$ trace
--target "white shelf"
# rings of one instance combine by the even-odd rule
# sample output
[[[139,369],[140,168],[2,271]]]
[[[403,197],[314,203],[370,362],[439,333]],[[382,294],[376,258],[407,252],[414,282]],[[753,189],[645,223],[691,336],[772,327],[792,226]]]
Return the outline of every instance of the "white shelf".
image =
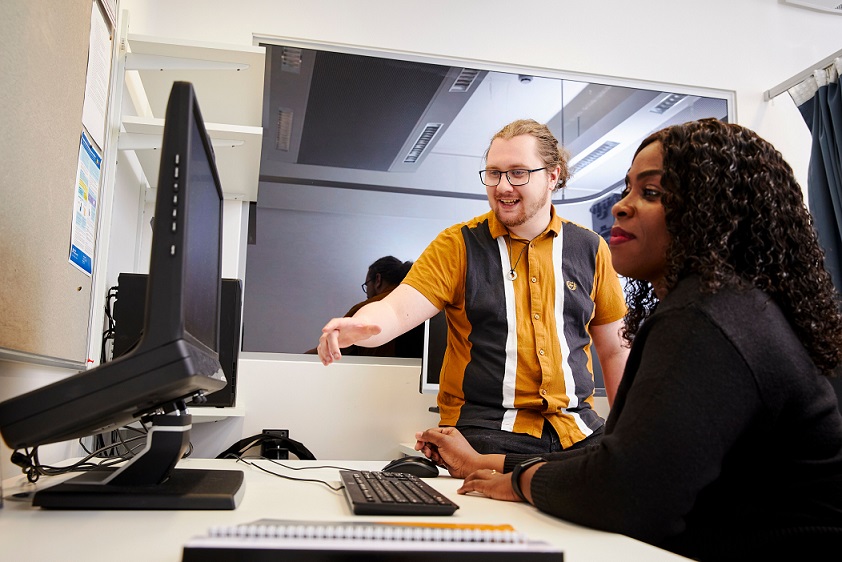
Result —
[[[262,115],[265,48],[260,47],[190,42],[129,34],[127,42],[131,54],[159,57],[162,62],[160,69],[155,67],[137,71],[146,93],[153,117],[164,118],[169,93],[174,81],[188,81],[193,83],[205,121],[261,127]],[[187,65],[173,65],[173,60],[196,61],[195,68],[186,68]],[[233,70],[223,70],[227,65]],[[224,63],[215,67],[213,63]],[[132,60],[127,57],[127,65]]]
[[[225,199],[256,201],[257,197],[262,139],[262,127],[257,127],[223,124],[206,122],[205,126],[212,141]],[[157,188],[161,143],[165,119],[124,116],[122,121],[125,131],[121,132],[118,141],[118,150],[134,150],[143,170],[150,187]]]
[[[214,422],[236,417],[245,417],[245,408],[239,405],[232,407],[216,407],[188,406],[188,411],[193,417],[193,423],[199,423]]]
[[[157,188],[161,140],[166,106],[174,81],[187,81],[193,84],[206,127],[213,142],[225,199],[257,201],[262,137],[262,115],[265,48],[192,42],[129,34],[127,40],[126,81],[136,115],[123,115],[118,148],[123,151],[134,150],[150,187]]]

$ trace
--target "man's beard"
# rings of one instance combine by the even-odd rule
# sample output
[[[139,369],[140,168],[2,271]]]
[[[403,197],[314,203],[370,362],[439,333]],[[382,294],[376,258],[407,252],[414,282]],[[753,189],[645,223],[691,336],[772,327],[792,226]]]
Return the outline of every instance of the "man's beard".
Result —
[[[544,190],[544,197],[539,200],[534,202],[530,205],[525,207],[522,213],[518,216],[502,218],[499,213],[495,210],[498,220],[505,226],[510,228],[520,226],[524,224],[537,215],[543,208],[546,204],[550,194],[549,190]],[[496,208],[499,209],[500,204],[497,202]]]

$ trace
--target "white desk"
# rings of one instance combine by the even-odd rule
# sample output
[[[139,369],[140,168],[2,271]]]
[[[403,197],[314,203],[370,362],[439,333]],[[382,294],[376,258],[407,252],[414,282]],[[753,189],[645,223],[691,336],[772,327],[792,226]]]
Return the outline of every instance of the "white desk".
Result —
[[[57,511],[33,508],[29,500],[21,501],[9,496],[28,486],[23,476],[6,479],[3,484],[4,506],[0,511],[0,557],[4,560],[67,560],[139,562],[180,561],[184,542],[193,536],[204,535],[211,526],[243,524],[265,518],[321,521],[402,519],[394,517],[364,517],[351,515],[342,492],[334,492],[320,484],[284,480],[235,461],[188,459],[178,464],[185,468],[241,468],[245,474],[245,494],[239,508],[229,511]],[[563,548],[566,562],[602,561],[651,562],[685,559],[624,536],[583,528],[546,515],[526,504],[496,501],[476,496],[461,496],[456,493],[461,481],[443,475],[426,481],[444,493],[461,507],[453,516],[423,519],[467,523],[510,524],[533,539],[546,541]],[[339,482],[335,469],[288,470],[261,459],[260,465],[286,475]],[[372,470],[381,469],[387,461],[279,461],[292,466],[310,466],[329,465]],[[43,477],[39,485],[46,485],[58,480]]]

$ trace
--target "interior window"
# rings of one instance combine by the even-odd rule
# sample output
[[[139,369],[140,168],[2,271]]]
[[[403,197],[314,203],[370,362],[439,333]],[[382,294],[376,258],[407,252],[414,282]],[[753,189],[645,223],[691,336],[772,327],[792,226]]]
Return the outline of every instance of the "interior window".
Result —
[[[406,60],[388,54],[305,48],[290,44],[267,44],[262,151],[258,200],[253,215],[255,237],[248,246],[244,306],[243,351],[302,353],[315,347],[322,327],[329,318],[343,315],[367,296],[360,291],[370,264],[385,255],[413,261],[443,228],[488,211],[488,202],[478,175],[491,136],[510,120],[530,118],[546,123],[569,152],[572,177],[568,187],[553,196],[557,211],[563,217],[603,233],[611,224],[610,210],[638,143],[649,133],[665,126],[705,117],[728,119],[733,109],[733,94],[728,92],[568,76],[523,68],[481,68],[456,61]]]

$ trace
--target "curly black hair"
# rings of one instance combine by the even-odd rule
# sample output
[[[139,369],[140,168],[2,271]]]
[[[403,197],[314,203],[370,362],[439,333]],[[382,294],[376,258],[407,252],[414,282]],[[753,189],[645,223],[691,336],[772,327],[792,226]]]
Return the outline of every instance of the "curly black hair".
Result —
[[[789,165],[772,145],[747,128],[715,119],[704,119],[666,128],[652,134],[642,142],[635,155],[652,143],[661,143],[663,157],[662,196],[667,230],[671,238],[667,253],[666,290],[672,289],[681,277],[694,273],[700,277],[702,290],[713,293],[723,287],[755,286],[770,295],[781,308],[818,368],[826,375],[842,362],[842,315],[839,298],[824,264],[824,254],[818,242],[810,214],[804,204],[802,191]],[[644,321],[654,310],[657,303],[653,287],[648,282],[630,279],[627,288],[628,313],[623,331],[624,338],[630,343]]]

